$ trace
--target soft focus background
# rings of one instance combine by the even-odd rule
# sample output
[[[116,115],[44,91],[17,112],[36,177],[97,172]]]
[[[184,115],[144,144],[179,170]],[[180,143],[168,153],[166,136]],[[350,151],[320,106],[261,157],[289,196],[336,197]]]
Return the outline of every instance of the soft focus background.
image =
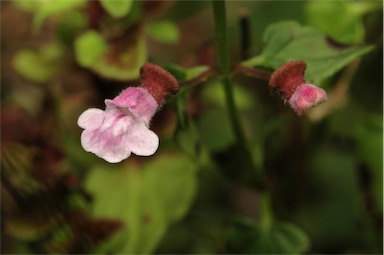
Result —
[[[225,109],[224,94],[217,78],[188,82],[208,66],[216,67],[214,26],[210,1],[92,1],[16,0],[1,2],[1,252],[25,254],[58,253],[64,254],[93,253],[123,254],[156,253],[203,254],[244,253],[375,254],[382,254],[383,106],[383,7],[380,1],[227,1],[227,13],[231,62],[236,63],[259,54],[264,48],[263,34],[269,25],[286,20],[293,20],[304,26],[311,26],[326,35],[333,47],[343,49],[349,46],[374,45],[373,49],[363,56],[352,56],[344,67],[317,84],[327,90],[330,103],[315,109],[303,117],[297,117],[267,86],[267,80],[237,74],[233,77],[236,100],[255,161],[268,177],[274,219],[279,222],[291,222],[267,231],[258,225],[263,216],[260,205],[260,192],[251,185],[253,176],[242,163],[242,155],[236,148]],[[81,129],[76,125],[78,116],[89,107],[104,108],[104,99],[114,97],[125,87],[139,84],[139,67],[147,61],[170,69],[181,82],[182,88],[155,116],[151,128],[161,137],[158,153],[150,157],[133,156],[118,164],[110,164],[80,148]],[[306,44],[300,52],[316,52],[316,45]],[[319,52],[317,62],[326,63],[328,57]]]

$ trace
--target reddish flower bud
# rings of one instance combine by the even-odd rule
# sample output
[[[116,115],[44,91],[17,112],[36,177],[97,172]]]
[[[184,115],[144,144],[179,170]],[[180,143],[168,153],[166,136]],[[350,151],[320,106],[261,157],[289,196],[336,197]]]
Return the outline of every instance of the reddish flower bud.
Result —
[[[142,87],[146,89],[155,99],[160,107],[171,94],[175,94],[179,89],[179,85],[177,81],[174,76],[173,76],[162,68],[153,64],[147,63],[142,66],[140,70],[140,74],[142,83]]]
[[[287,102],[297,88],[299,85],[306,83],[304,76],[304,72],[307,66],[304,61],[292,61],[283,65],[274,71],[270,78],[269,82],[269,86],[274,90],[278,90]]]
[[[327,100],[326,92],[322,89],[310,84],[308,84],[304,78],[304,74],[306,67],[305,61],[292,61],[283,65],[274,71],[269,81],[269,86],[274,90],[279,92],[282,96],[285,102],[289,102],[289,104],[296,114],[301,115],[306,112],[313,107]]]

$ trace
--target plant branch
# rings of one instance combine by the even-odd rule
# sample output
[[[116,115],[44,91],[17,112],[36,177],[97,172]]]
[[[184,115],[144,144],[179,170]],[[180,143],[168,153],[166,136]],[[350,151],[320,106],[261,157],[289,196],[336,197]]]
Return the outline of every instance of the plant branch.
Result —
[[[236,107],[234,97],[233,87],[230,81],[231,66],[229,59],[229,50],[227,38],[226,19],[226,15],[225,0],[212,0],[213,11],[215,24],[218,61],[219,71],[221,76],[226,102],[227,109],[232,128],[236,138],[237,143],[236,146],[241,155],[242,161],[242,166],[245,166],[243,170],[243,177],[246,177],[244,181],[255,186],[260,189],[264,189],[264,176],[260,168],[256,166],[246,141],[244,131]],[[241,176],[241,173],[237,174]]]
[[[222,82],[226,100],[227,105],[227,109],[232,126],[233,131],[236,137],[237,141],[245,146],[245,137],[237,112],[233,94],[233,88],[230,82],[229,78],[230,70],[229,51],[227,38],[226,23],[226,17],[225,0],[213,0],[212,2],[215,25],[218,59],[219,70],[222,77]]]
[[[180,81],[179,84],[182,87],[189,87],[198,85],[203,83],[215,76],[217,75],[217,70],[211,69],[213,68],[209,68],[208,70],[189,80]]]
[[[241,56],[243,60],[249,58],[250,48],[251,41],[250,28],[249,14],[247,9],[243,8],[244,9],[240,9],[239,16],[239,23],[241,39],[240,41],[241,49],[240,47],[241,52]]]
[[[262,80],[269,81],[271,74],[271,72],[269,72],[259,69],[246,66],[238,64],[233,67],[233,71],[237,73],[240,73],[244,75]]]

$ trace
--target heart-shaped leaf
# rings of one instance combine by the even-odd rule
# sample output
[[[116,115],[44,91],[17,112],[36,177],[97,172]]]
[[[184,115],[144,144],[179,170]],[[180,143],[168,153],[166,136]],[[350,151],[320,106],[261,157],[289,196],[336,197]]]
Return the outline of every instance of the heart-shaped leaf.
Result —
[[[355,59],[367,53],[374,48],[371,46],[354,46],[348,47],[340,45],[332,41],[319,31],[311,27],[302,26],[293,21],[285,21],[269,25],[264,33],[263,40],[265,45],[261,54],[246,61],[242,64],[249,66],[262,66],[275,69],[283,64],[293,60],[302,60],[306,62],[307,68],[305,75],[307,80],[316,84],[320,84],[322,80],[331,76]]]
[[[89,68],[101,76],[106,78],[118,80],[127,80],[136,79],[139,75],[139,71],[141,67],[145,62],[147,57],[147,53],[145,43],[145,39],[140,28],[132,29],[132,32],[110,43],[99,33],[95,31],[88,31],[76,39],[75,46],[76,58],[80,65]]]
[[[176,43],[179,39],[179,37],[180,37],[178,28],[175,23],[172,22],[168,20],[160,20],[162,21],[157,21],[150,24],[148,30],[149,35],[154,39],[160,42],[172,44],[172,43]]]
[[[160,157],[147,165],[142,169],[132,166],[121,168],[105,169],[107,168],[96,168],[91,172],[86,181],[86,187],[94,197],[94,207],[93,211],[96,216],[105,218],[118,219],[122,220],[125,224],[125,228],[114,236],[108,241],[98,248],[97,252],[115,251],[114,252],[133,254],[143,253],[147,254],[152,252],[164,234],[169,224],[178,220],[185,215],[191,203],[194,196],[196,187],[195,172],[193,164],[187,159],[179,155],[172,155],[172,158],[166,156]]]
[[[368,1],[355,2],[353,1],[308,1],[305,7],[305,11],[308,23],[330,36],[335,40],[341,43],[351,44],[352,43],[361,43],[365,35],[363,17],[367,13],[376,9],[379,10],[382,8],[380,2]]]
[[[133,2],[133,0],[101,0],[100,2],[103,7],[107,12],[107,13],[116,18],[120,18],[125,16],[130,12]]]
[[[106,53],[108,49],[108,45],[104,38],[101,35],[101,34],[95,31],[88,31],[79,37],[75,42],[75,48],[76,58],[80,65],[87,67],[92,67],[95,61],[97,61],[102,55]]]
[[[61,66],[63,62],[59,60],[63,55],[63,49],[59,45],[55,44],[48,44],[37,50],[24,49],[17,53],[13,60],[13,67],[19,75],[20,75],[24,78],[33,82],[39,83],[43,83],[48,81]]]

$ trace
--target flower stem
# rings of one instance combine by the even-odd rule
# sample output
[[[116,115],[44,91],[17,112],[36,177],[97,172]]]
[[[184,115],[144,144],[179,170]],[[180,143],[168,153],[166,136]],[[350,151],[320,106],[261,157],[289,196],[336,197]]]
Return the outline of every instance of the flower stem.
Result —
[[[224,89],[227,106],[228,113],[232,124],[232,128],[238,142],[241,144],[245,145],[245,136],[238,116],[234,99],[233,90],[229,77],[230,71],[229,51],[227,38],[226,23],[226,17],[225,0],[213,0],[212,2],[215,25],[218,58],[218,62],[220,73],[222,77],[223,89]]]

